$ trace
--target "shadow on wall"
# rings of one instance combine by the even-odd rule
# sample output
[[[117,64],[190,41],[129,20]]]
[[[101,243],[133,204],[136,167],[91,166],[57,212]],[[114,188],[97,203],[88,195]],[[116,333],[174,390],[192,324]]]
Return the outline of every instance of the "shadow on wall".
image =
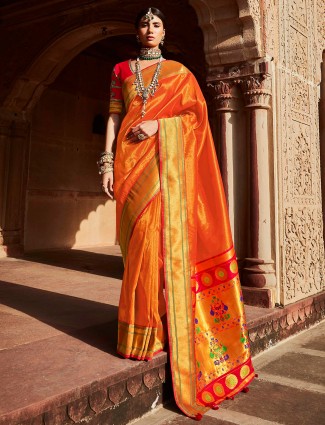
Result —
[[[104,195],[98,194],[76,193],[72,191],[66,191],[50,190],[43,193],[33,193],[33,191],[28,191],[25,230],[25,252],[31,252],[37,250],[77,248],[92,246],[104,246],[116,244],[115,230],[115,203],[104,198]]]
[[[116,241],[115,232],[115,203],[109,200],[101,189],[101,179],[99,175],[96,162],[105,145],[105,127],[108,111],[109,89],[112,58],[103,58],[95,49],[96,45],[91,51],[86,50],[74,58],[63,70],[52,85],[44,93],[33,110],[31,137],[29,171],[28,176],[25,223],[25,251],[56,249],[64,249],[74,247],[115,245]],[[98,117],[102,118],[98,124]]]

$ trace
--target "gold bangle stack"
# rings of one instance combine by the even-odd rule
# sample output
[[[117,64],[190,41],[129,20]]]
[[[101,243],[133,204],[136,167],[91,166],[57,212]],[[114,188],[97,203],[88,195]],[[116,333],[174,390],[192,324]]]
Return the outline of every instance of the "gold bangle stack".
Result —
[[[113,152],[111,152],[105,151],[101,153],[99,161],[97,161],[99,172],[100,175],[113,171],[114,167],[114,156]]]

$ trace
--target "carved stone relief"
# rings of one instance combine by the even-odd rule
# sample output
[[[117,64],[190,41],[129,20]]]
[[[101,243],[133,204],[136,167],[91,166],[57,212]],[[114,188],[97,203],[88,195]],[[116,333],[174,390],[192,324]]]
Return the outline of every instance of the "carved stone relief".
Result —
[[[308,66],[308,38],[297,29],[291,25],[290,27],[289,36],[291,42],[290,53],[291,57],[290,58],[290,68],[292,71],[305,79],[307,78]]]
[[[322,56],[325,45],[325,28],[324,5],[324,0],[316,0],[314,9],[315,11],[314,15],[315,17],[315,28],[316,36],[313,38],[314,44],[313,52],[317,59],[314,61],[315,67],[314,76],[316,83],[320,82],[321,76],[321,72],[319,64],[322,60]]]
[[[277,0],[270,0],[265,3],[263,13],[263,34],[264,50],[266,55],[271,56],[275,56],[276,52],[276,48],[278,41],[278,35],[276,25],[278,19],[277,8]]]
[[[317,208],[309,207],[287,207],[285,211],[285,235],[284,264],[283,283],[286,300],[288,302],[293,302],[314,293],[321,291],[323,285],[324,252],[320,247],[322,243],[322,233],[319,232],[319,224],[322,219],[321,211]]]
[[[303,196],[311,196],[312,194],[313,172],[311,162],[312,153],[310,135],[310,127],[302,123],[297,122],[293,122],[292,131],[292,139],[294,147],[293,160],[293,179],[292,183],[293,191],[293,195],[298,197]]]
[[[290,303],[321,291],[325,287],[324,276],[324,255],[323,222],[321,204],[319,136],[318,125],[318,109],[316,68],[320,66],[320,60],[315,43],[319,43],[319,21],[321,14],[319,0],[279,0],[279,53],[277,74],[278,84],[278,95],[277,114],[279,137],[278,163],[280,171],[279,187],[280,203],[283,207],[280,223],[280,237],[282,241],[282,276],[281,301],[285,304]],[[310,12],[318,7],[318,16]]]
[[[307,23],[307,17],[306,0],[291,0],[287,3],[289,3],[289,13],[290,17],[294,19],[297,22],[305,27],[306,27]]]
[[[309,85],[303,82],[299,78],[292,76],[291,81],[291,106],[292,110],[298,113],[310,114],[310,104]]]

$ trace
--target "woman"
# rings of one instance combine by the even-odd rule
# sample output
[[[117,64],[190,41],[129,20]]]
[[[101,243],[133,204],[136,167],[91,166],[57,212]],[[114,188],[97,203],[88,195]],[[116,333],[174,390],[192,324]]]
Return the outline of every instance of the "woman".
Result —
[[[186,415],[198,419],[210,408],[217,408],[220,402],[245,389],[255,375],[251,361],[236,259],[232,241],[223,189],[208,121],[205,101],[196,80],[189,70],[180,63],[164,59],[159,48],[165,37],[165,17],[156,7],[141,11],[135,22],[137,37],[142,46],[138,59],[120,63],[115,66],[112,75],[110,110],[105,150],[99,162],[103,189],[112,199],[113,187],[117,206],[117,229],[125,266],[119,309],[118,352],[126,358],[149,360],[165,346],[168,337],[174,392],[177,404]],[[114,172],[112,146],[117,136],[117,145]],[[127,111],[120,126],[121,108]]]

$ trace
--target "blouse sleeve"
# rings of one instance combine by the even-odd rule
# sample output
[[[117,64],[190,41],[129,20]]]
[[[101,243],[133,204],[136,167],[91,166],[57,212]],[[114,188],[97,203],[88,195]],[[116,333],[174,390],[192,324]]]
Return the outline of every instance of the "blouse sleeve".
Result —
[[[110,94],[109,113],[114,113],[121,114],[123,109],[123,104],[122,85],[121,80],[119,75],[119,71],[117,66],[115,66],[112,72]]]

